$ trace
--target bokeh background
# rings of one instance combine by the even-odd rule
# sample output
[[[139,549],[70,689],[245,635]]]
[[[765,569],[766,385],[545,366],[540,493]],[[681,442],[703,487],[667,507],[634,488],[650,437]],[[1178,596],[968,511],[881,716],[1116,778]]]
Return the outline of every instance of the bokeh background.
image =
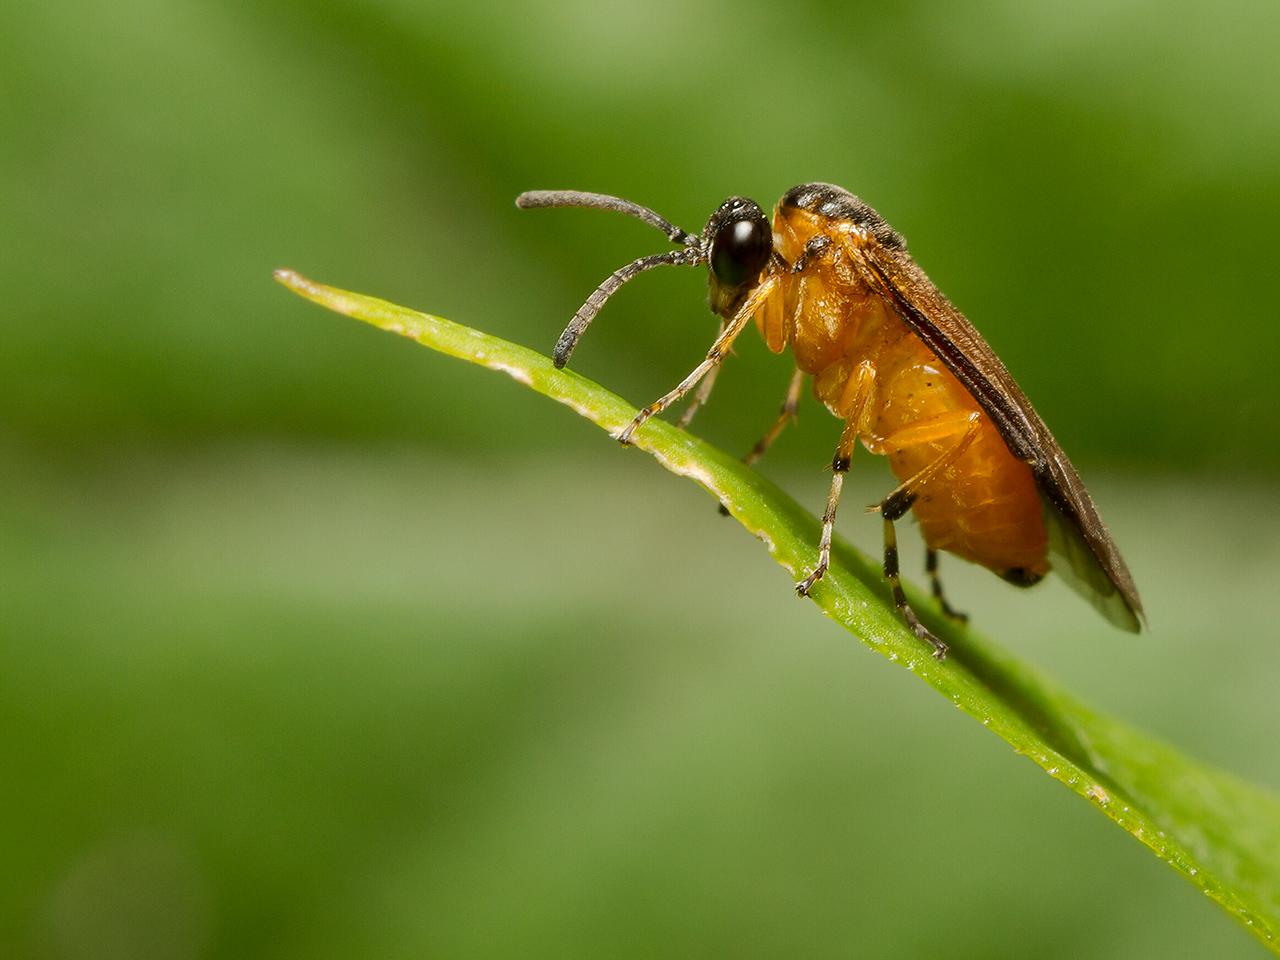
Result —
[[[1142,587],[1153,629],[1138,639],[1116,633],[1056,582],[1025,595],[957,562],[948,566],[952,596],[999,640],[1091,701],[1257,782],[1278,787],[1275,594],[1280,569],[1274,268],[1280,205],[1280,7],[1262,3],[895,3],[537,3],[18,1],[0,37],[0,955],[14,958],[1254,956],[1260,949],[1199,893],[996,739],[792,596],[785,574],[698,490],[519,386],[305,305],[270,282],[274,266],[409,304],[546,350],[583,297],[611,269],[664,243],[644,225],[592,211],[515,211],[520,189],[561,186],[621,193],[693,229],[731,192],[770,204],[793,183],[830,179],[864,196],[907,236],[917,257],[1004,357],[1086,476]],[[691,368],[715,330],[696,271],[652,273],[617,295],[575,356],[577,368],[642,404]],[[776,412],[789,366],[747,337],[695,428],[729,449],[745,449]],[[819,511],[837,425],[811,401],[763,468]],[[855,497],[883,492],[889,475],[869,457],[855,463]],[[851,510],[841,529],[872,549],[879,533]]]

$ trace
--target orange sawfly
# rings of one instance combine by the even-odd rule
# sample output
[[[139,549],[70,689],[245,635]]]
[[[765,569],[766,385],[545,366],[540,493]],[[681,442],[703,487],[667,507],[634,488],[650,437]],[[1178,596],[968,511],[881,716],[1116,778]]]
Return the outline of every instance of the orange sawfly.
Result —
[[[698,235],[683,231],[650,209],[616,197],[573,191],[531,191],[516,198],[518,207],[583,207],[613,210],[639,219],[661,230],[678,249],[637,259],[614,272],[588,297],[559,338],[552,358],[563,368],[583,333],[612,293],[637,274],[662,265],[707,265],[710,309],[721,318],[721,331],[703,361],[671,391],[643,409],[617,437],[624,445],[647,420],[702,384],[680,423],[685,426],[709,394],[716,372],[737,337],[753,319],[773,353],[791,348],[797,365],[780,416],[745,459],[754,464],[793,417],[805,381],[812,377],[814,394],[843,423],[815,566],[795,587],[804,597],[828,569],[834,523],[844,481],[856,443],[887,458],[900,484],[872,509],[881,514],[884,531],[884,571],[897,607],[915,634],[943,658],[948,648],[921,623],[901,591],[895,523],[910,510],[920,523],[933,592],[945,613],[960,618],[946,603],[937,572],[937,551],[947,551],[986,567],[1017,586],[1032,586],[1054,568],[1115,625],[1137,633],[1145,616],[1132,577],[1077,472],[1008,370],[965,316],[948,301],[910,256],[903,238],[870,205],[838,186],[814,182],[790,189],[775,207],[772,225],[756,202],[739,196],[724,200]]]

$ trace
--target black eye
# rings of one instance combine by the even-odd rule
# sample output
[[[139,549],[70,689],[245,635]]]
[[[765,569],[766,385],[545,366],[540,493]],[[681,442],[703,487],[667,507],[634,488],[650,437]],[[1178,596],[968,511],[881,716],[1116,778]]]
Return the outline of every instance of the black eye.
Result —
[[[732,220],[718,229],[712,241],[710,255],[711,267],[718,281],[726,287],[738,287],[756,278],[768,260],[772,243],[772,234],[767,222],[761,217],[757,218]]]

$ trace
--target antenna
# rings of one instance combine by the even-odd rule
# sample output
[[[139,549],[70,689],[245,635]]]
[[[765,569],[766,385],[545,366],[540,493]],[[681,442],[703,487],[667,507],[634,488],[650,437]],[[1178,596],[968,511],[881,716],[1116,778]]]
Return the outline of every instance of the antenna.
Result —
[[[634,217],[660,230],[673,242],[689,245],[700,243],[700,238],[672,224],[653,210],[627,200],[609,195],[567,190],[538,190],[521,193],[516,199],[516,206],[522,209],[550,207],[576,207],[604,209]]]
[[[666,265],[696,265],[706,260],[702,238],[678,227],[648,208],[614,196],[585,192],[561,190],[541,190],[522,193],[516,198],[516,206],[522,209],[553,207],[578,207],[602,209],[625,214],[647,223],[664,233],[670,241],[684,245],[683,249],[642,257],[616,270],[595,289],[574,315],[559,338],[553,352],[553,363],[558,368],[564,368],[579,340],[611,295],[632,278],[655,267]]]

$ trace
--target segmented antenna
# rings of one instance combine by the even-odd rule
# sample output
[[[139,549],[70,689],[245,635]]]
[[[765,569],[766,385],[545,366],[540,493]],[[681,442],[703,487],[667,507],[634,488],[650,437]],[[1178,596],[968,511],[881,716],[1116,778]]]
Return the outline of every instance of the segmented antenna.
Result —
[[[522,209],[550,207],[578,207],[604,209],[634,217],[660,230],[673,242],[689,245],[699,243],[699,238],[674,225],[651,209],[618,197],[587,192],[563,190],[536,190],[522,193],[516,199],[516,206]]]
[[[671,242],[684,244],[684,249],[642,257],[618,269],[596,288],[574,315],[559,338],[553,352],[553,363],[558,368],[564,368],[579,340],[611,295],[632,278],[655,267],[666,265],[695,265],[706,260],[702,238],[677,227],[651,209],[614,196],[578,191],[556,190],[522,192],[516,199],[516,206],[522,209],[550,207],[578,207],[602,209],[625,214],[647,223],[664,233]]]

